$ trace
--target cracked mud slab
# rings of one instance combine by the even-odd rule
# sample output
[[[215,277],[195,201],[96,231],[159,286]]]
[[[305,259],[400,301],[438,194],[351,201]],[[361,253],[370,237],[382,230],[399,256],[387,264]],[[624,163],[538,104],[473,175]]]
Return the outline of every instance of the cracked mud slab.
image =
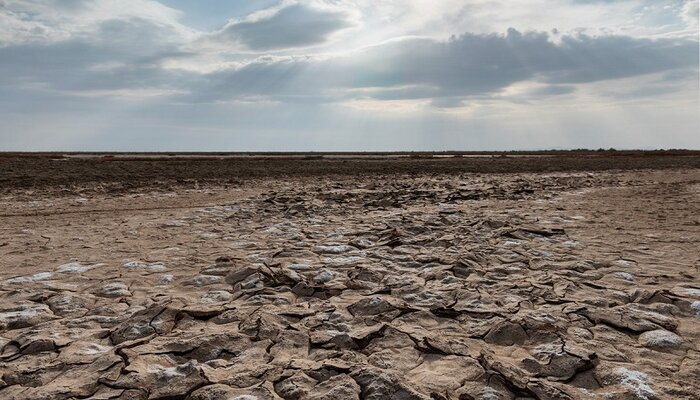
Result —
[[[213,185],[171,185],[159,190],[115,194],[87,185],[67,189],[14,189],[2,196],[0,240],[0,399],[11,399],[441,399],[698,399],[700,384],[700,169],[668,170],[499,174],[434,174],[430,176],[325,176],[257,179],[228,187]]]

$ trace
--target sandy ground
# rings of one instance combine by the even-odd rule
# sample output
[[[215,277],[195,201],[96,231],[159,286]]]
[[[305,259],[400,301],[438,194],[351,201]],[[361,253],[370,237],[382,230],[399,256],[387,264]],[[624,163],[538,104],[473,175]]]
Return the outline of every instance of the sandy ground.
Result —
[[[453,173],[263,177],[230,184],[155,184],[114,193],[103,183],[5,187],[0,204],[0,399],[242,399],[699,399],[700,388],[700,168],[481,174]]]

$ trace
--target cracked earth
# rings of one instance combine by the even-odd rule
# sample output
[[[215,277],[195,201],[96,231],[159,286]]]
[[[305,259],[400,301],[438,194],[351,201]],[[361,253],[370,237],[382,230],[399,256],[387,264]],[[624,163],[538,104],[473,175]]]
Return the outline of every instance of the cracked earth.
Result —
[[[339,399],[699,399],[700,388],[700,169],[669,170],[409,176],[328,176],[258,179],[226,187],[216,185],[115,194],[99,188],[56,191],[19,189],[0,197],[0,399],[187,399],[196,400]]]

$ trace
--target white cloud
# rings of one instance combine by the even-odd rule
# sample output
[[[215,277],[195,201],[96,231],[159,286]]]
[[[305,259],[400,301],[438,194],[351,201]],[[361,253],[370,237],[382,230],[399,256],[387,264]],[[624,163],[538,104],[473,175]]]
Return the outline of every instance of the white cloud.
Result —
[[[698,23],[700,11],[699,2],[698,0],[686,0],[683,5],[681,12],[682,17],[687,23],[689,28],[695,30],[695,33],[697,33],[698,27]]]
[[[150,0],[121,0],[117,2],[108,0],[4,0],[4,5],[0,6],[0,46],[13,45],[30,42],[51,43],[63,41],[79,36],[91,36],[105,23],[113,21],[122,21],[139,20],[170,31],[170,40],[187,40],[192,38],[194,31],[179,23],[180,12],[167,7],[156,1]]]

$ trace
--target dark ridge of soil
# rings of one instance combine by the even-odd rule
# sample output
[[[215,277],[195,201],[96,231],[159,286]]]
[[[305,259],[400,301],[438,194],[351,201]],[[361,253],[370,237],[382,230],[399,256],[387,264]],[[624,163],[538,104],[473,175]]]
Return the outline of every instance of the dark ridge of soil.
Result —
[[[55,187],[119,183],[122,187],[135,188],[147,188],[158,182],[168,182],[174,184],[219,184],[234,183],[250,179],[308,176],[342,175],[349,176],[408,174],[424,175],[476,173],[515,173],[688,168],[700,168],[700,155],[695,152],[668,153],[664,152],[593,152],[531,157],[506,156],[437,158],[430,154],[414,155],[404,158],[345,158],[325,157],[321,154],[315,156],[289,157],[266,157],[262,156],[229,158],[159,158],[133,157],[123,158],[110,156],[79,158],[67,158],[60,154],[49,155],[5,154],[0,158],[0,193],[16,189],[39,189]]]

